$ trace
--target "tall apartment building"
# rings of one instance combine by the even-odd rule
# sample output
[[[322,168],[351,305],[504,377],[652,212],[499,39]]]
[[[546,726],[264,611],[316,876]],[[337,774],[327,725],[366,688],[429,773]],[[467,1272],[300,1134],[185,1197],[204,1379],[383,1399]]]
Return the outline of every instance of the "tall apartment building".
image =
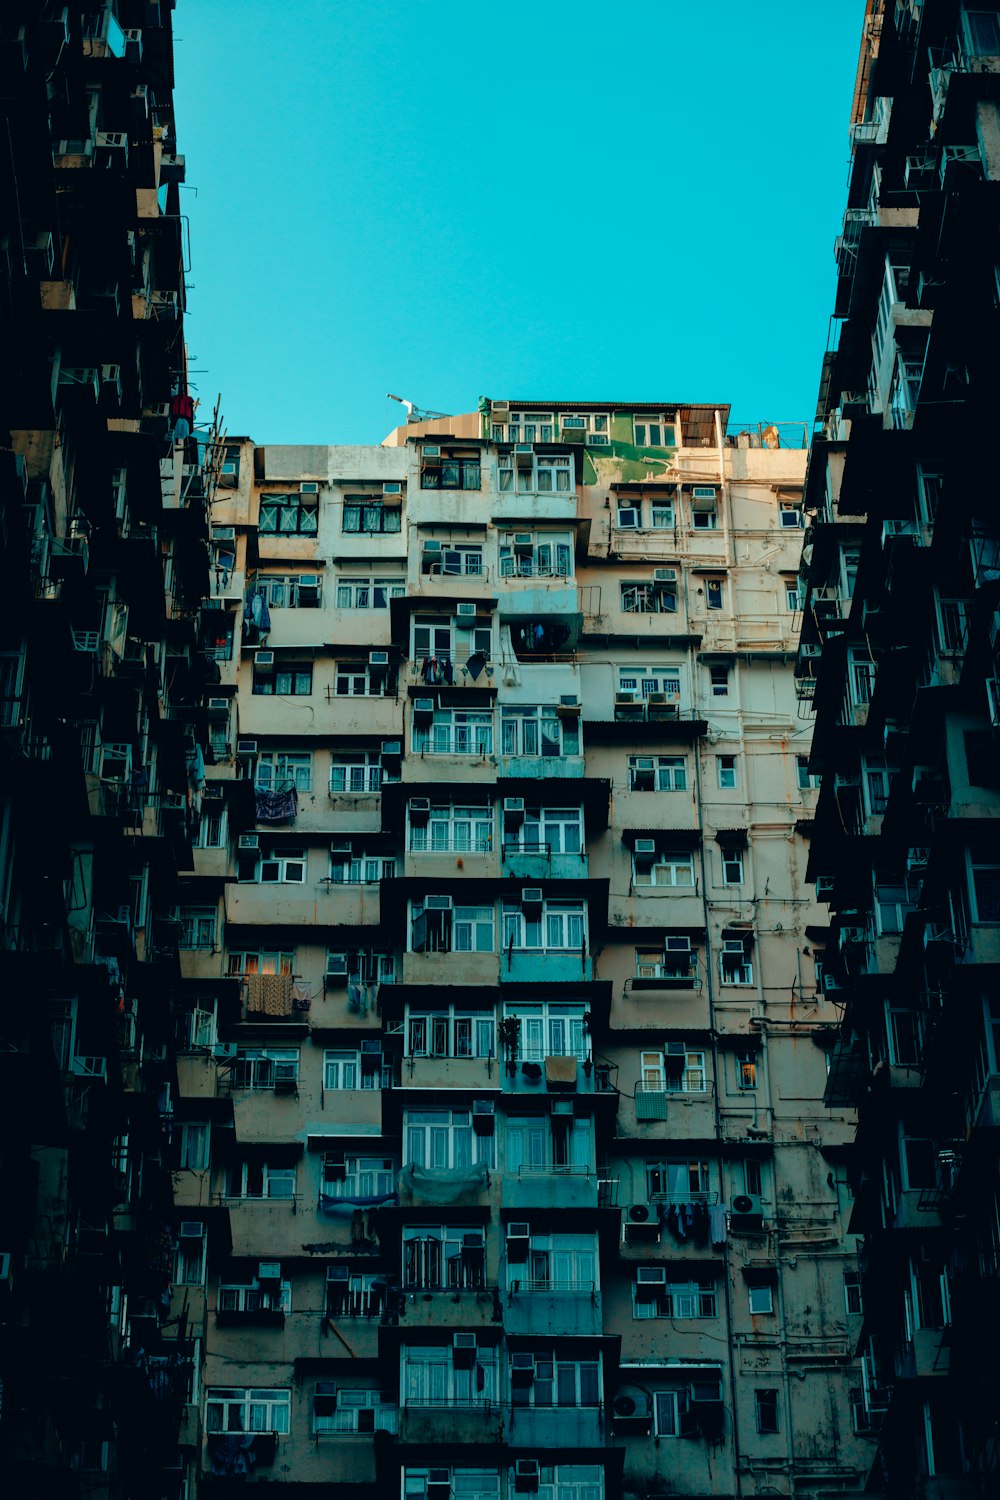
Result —
[[[170,1315],[196,1342],[198,1371],[183,1429],[194,1493],[223,1495],[262,1481],[317,1495],[593,1500],[611,1496],[858,1493],[873,1455],[855,1350],[862,1324],[843,1164],[854,1116],[822,1105],[836,1011],[820,984],[815,944],[826,932],[804,884],[814,794],[794,681],[804,451],[728,430],[726,407],[512,400],[400,429],[379,447],[232,446],[212,509],[212,589],[202,611],[202,639],[219,672],[206,697],[205,786],[198,848],[177,892],[181,974],[176,1006],[175,1261]]]
[[[0,654],[0,1426],[0,1488],[12,1497],[146,1497],[179,1500],[187,1491],[177,1441],[195,1367],[189,1332],[168,1315],[173,1262],[171,987],[179,980],[175,885],[197,835],[205,664],[198,637],[201,601],[209,594],[207,539],[212,477],[205,467],[209,433],[171,442],[168,404],[185,386],[181,178],[173,120],[170,5],[127,0],[71,6],[6,2],[0,21],[0,572],[5,607]]]
[[[843,1037],[832,1063],[828,1099],[861,1112],[851,1166],[856,1205],[850,1228],[863,1234],[864,1362],[866,1409],[882,1425],[872,1483],[899,1497],[967,1497],[998,1492],[997,1381],[992,1352],[1000,1332],[1000,1193],[997,1134],[1000,1117],[1000,861],[997,856],[1000,536],[985,436],[993,432],[998,305],[996,213],[1000,159],[1000,15],[996,4],[869,0],[854,103],[849,199],[837,252],[839,282],[805,499],[812,517],[804,553],[808,592],[797,672],[801,696],[815,711],[812,768],[822,775],[810,872],[833,911],[827,990],[844,1008]]]

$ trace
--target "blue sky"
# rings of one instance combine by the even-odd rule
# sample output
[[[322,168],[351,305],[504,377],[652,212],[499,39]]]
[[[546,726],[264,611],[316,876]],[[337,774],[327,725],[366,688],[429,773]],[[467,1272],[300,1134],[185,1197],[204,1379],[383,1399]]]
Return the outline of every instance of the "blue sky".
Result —
[[[849,113],[865,0],[718,0],[707,6],[667,0],[496,7],[432,0],[179,0],[175,16],[178,134],[188,167],[181,208],[190,215],[192,248],[187,331],[196,393],[207,407],[220,391],[228,429],[262,442],[377,442],[401,417],[387,390],[444,413],[473,409],[478,397],[730,402],[738,420],[812,420],[835,283],[832,248],[846,197]]]

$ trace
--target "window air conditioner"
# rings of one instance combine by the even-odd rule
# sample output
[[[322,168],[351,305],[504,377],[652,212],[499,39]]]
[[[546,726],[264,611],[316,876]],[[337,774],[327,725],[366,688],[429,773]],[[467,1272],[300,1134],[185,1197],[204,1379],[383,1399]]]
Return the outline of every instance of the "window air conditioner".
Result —
[[[653,569],[653,580],[654,584],[674,584],[677,580],[677,570],[673,568],[661,567]]]
[[[525,1493],[537,1493],[539,1488],[540,1472],[538,1460],[533,1459],[516,1459],[515,1464],[515,1480],[514,1487],[516,1492]]]
[[[424,908],[425,912],[450,912],[453,908],[453,898],[449,895],[426,895],[424,903]]]
[[[272,669],[275,663],[275,653],[271,650],[259,650],[255,653],[254,660],[254,667],[257,671]]]
[[[435,558],[439,557],[442,551],[442,544],[440,540],[429,539],[425,539],[423,543],[422,550],[425,555],[430,555]]]
[[[383,496],[389,497],[394,496],[401,496],[403,487],[401,482],[396,481],[394,482],[383,482],[382,489]]]
[[[421,797],[419,798],[411,798],[409,806],[411,824],[423,824],[429,819],[430,802],[428,798]]]
[[[178,1230],[178,1239],[183,1240],[204,1240],[207,1226],[201,1221],[181,1221]]]
[[[231,526],[212,527],[212,542],[235,541],[235,528]]]
[[[256,739],[239,739],[237,742],[237,756],[246,758],[255,757],[258,751],[258,747]]]
[[[508,1261],[521,1263],[527,1259],[530,1243],[530,1225],[525,1222],[510,1222],[507,1227],[506,1246]]]
[[[615,706],[632,705],[638,701],[636,692],[626,692],[620,691],[615,693]]]
[[[207,708],[208,716],[211,718],[228,717],[230,700],[225,697],[212,697],[208,699]]]
[[[330,853],[333,855],[345,855],[350,856],[352,852],[352,842],[349,840],[336,840],[331,842],[330,847]]]
[[[281,1277],[281,1266],[279,1262],[269,1261],[263,1261],[258,1264],[257,1277],[258,1281],[280,1281]]]
[[[320,575],[314,575],[302,574],[297,577],[295,581],[300,592],[318,592],[320,587]]]
[[[475,1363],[477,1351],[477,1337],[475,1333],[458,1332],[453,1334],[452,1347],[452,1361],[455,1369],[471,1369]]]
[[[479,1136],[488,1136],[493,1135],[495,1127],[495,1105],[493,1100],[487,1099],[475,1099],[472,1105],[472,1122],[474,1133]]]
[[[402,748],[400,740],[385,740],[381,742],[381,758],[383,762],[398,760],[401,758]]]
[[[738,1194],[732,1199],[730,1217],[730,1227],[733,1232],[751,1232],[762,1229],[763,1223],[762,1203],[759,1195],[745,1194]]]
[[[463,602],[456,605],[456,617],[461,620],[471,620],[475,619],[477,609],[475,603],[467,603]]]
[[[530,555],[533,550],[533,538],[531,533],[515,533],[513,539],[514,551],[516,555]]]
[[[661,1294],[666,1282],[666,1269],[662,1266],[638,1266],[636,1270],[635,1291],[635,1298],[637,1302],[655,1302]]]
[[[298,1075],[298,1068],[297,1063],[290,1061],[274,1063],[273,1080],[273,1086],[275,1094],[290,1094],[297,1091]]]
[[[537,911],[541,909],[543,901],[543,893],[542,888],[534,887],[530,887],[521,889],[521,906],[525,912],[532,910]]]
[[[319,494],[319,484],[316,482],[301,482],[299,488],[301,494]]]
[[[531,1353],[521,1352],[515,1352],[510,1355],[510,1381],[512,1387],[525,1388],[533,1383],[535,1376],[535,1364],[534,1357]]]
[[[520,797],[508,797],[503,799],[503,810],[505,821],[513,827],[523,821],[525,809],[524,799]]]
[[[674,936],[668,936],[665,938],[664,949],[665,953],[677,953],[690,954],[691,948],[690,937]]]
[[[389,657],[387,651],[375,650],[369,653],[369,667],[377,669],[387,669]]]
[[[346,981],[348,973],[348,963],[346,954],[328,953],[326,962],[325,979],[328,983],[338,981]]]
[[[432,719],[435,709],[435,703],[433,698],[414,698],[413,703],[413,722],[419,724],[429,723]]]
[[[422,454],[425,459],[432,458],[441,458],[441,449],[440,445],[425,444],[422,449]]]
[[[557,716],[570,718],[579,716],[581,711],[580,699],[575,695],[561,695],[560,700],[556,707]]]
[[[656,840],[647,838],[635,839],[634,848],[636,862],[650,862],[655,858],[656,850]]]
[[[238,843],[238,849],[241,851],[251,851],[256,852],[259,847],[259,836],[256,834],[245,834],[239,836]]]

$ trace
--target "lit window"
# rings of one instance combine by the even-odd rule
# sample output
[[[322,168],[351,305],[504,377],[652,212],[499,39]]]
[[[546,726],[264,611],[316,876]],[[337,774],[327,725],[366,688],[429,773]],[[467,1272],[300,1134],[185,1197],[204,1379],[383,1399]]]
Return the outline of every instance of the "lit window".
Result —
[[[724,589],[724,582],[720,579],[708,579],[706,583],[706,605],[709,610],[719,610],[723,609]]]

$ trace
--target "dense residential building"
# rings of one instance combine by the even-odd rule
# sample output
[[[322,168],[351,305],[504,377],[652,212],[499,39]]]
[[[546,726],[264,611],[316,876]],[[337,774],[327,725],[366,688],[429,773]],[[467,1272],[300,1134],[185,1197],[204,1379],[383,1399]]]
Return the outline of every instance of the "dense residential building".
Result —
[[[855,1349],[863,1322],[843,1165],[854,1116],[829,1117],[822,1102],[837,1011],[820,986],[814,941],[825,933],[804,881],[815,793],[794,681],[805,452],[773,431],[730,431],[727,407],[510,400],[447,419],[409,423],[376,447],[231,446],[212,508],[212,588],[202,610],[203,641],[219,672],[206,696],[205,791],[193,868],[177,889],[181,976],[176,1005],[175,1258],[171,1312],[195,1341],[199,1370],[184,1437],[198,1494],[271,1481],[305,1494],[495,1497],[524,1493],[581,1500],[617,1495],[858,1492],[873,1451]]]
[[[173,1262],[174,1070],[171,993],[179,979],[176,881],[197,836],[205,665],[198,635],[201,602],[209,593],[207,541],[217,434],[180,435],[186,403],[181,178],[173,120],[170,6],[131,1],[63,7],[7,1],[0,22],[0,558],[5,610],[0,662],[0,995],[0,1487],[13,1497],[140,1496],[179,1500],[186,1491],[177,1442],[196,1367],[189,1324],[169,1314]]]
[[[833,1057],[827,1098],[835,1108],[861,1111],[850,1171],[857,1201],[850,1228],[863,1236],[865,1410],[880,1432],[872,1485],[895,1497],[962,1497],[995,1494],[1000,1483],[995,1347],[1000,1329],[1000,1188],[996,1137],[1000,1118],[1000,861],[997,856],[1000,536],[984,437],[993,430],[998,306],[996,211],[1000,162],[1000,16],[997,5],[869,0],[855,94],[849,198],[836,255],[840,280],[807,483],[806,604],[797,673],[801,698],[816,714],[811,770],[823,773],[809,870],[833,912],[825,963],[827,990],[845,1009],[841,1045]]]

